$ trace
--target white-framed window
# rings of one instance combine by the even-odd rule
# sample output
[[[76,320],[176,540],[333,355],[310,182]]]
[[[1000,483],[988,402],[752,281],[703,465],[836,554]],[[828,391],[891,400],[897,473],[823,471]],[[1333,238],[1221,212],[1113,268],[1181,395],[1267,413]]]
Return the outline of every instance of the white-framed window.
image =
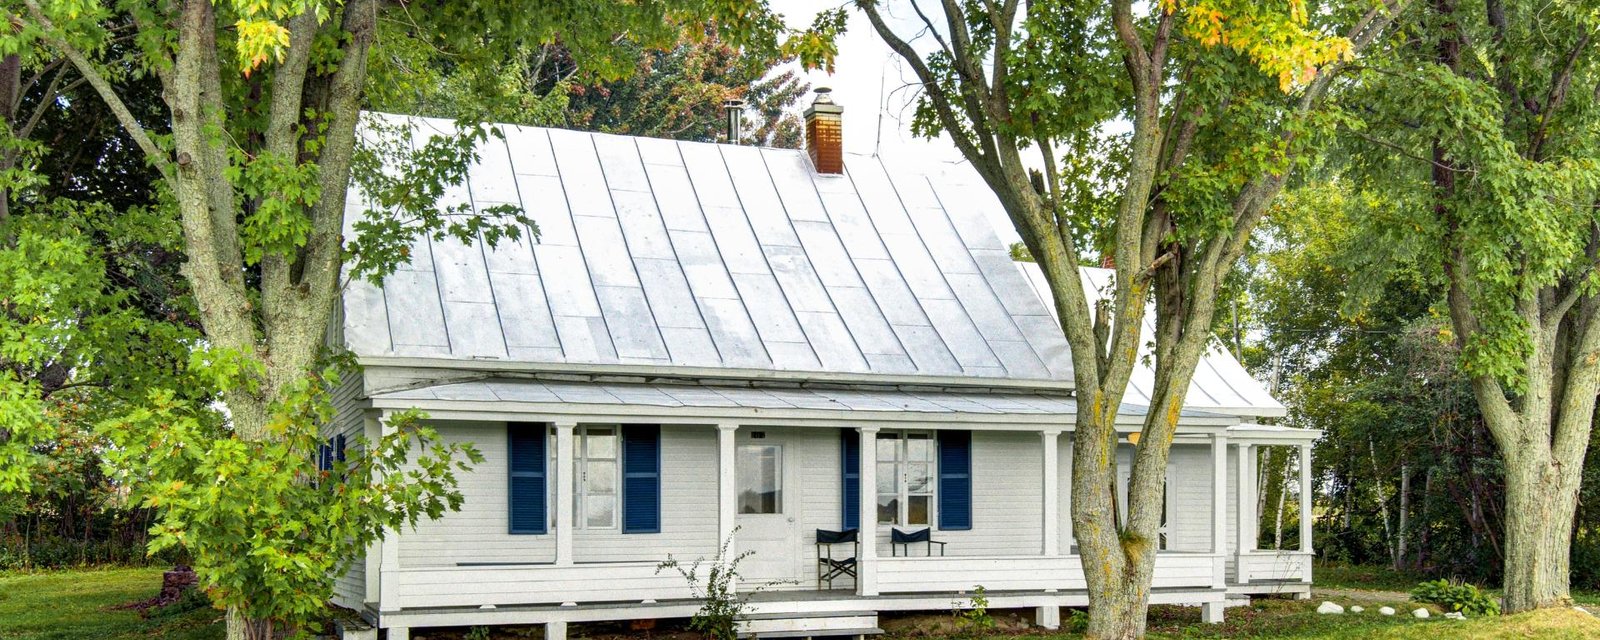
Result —
[[[614,425],[578,425],[573,431],[574,470],[573,495],[574,530],[599,530],[619,528],[620,446],[619,426]],[[548,449],[550,453],[550,469],[557,469],[555,436],[552,432]],[[555,500],[556,483],[551,482],[551,505]],[[550,510],[553,523],[555,509]]]
[[[904,526],[930,526],[934,521],[936,477],[936,441],[931,431],[885,430],[878,432],[875,451],[878,523]]]

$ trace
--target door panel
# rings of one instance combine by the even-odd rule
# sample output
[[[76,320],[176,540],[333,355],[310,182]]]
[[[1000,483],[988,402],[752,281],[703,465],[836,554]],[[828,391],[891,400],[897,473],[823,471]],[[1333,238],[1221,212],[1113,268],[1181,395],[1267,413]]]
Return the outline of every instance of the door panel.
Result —
[[[753,433],[741,433],[735,448],[735,485],[738,532],[736,536],[735,553],[753,553],[741,561],[740,568],[744,583],[753,585],[776,581],[795,581],[799,579],[800,540],[796,522],[800,507],[797,474],[796,448],[778,433],[768,430],[757,430],[764,437],[752,438]]]

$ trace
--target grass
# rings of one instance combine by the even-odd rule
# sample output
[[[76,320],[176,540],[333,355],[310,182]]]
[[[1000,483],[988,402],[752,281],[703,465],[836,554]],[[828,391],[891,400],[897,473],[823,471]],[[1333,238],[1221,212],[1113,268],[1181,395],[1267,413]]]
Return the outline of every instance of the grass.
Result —
[[[1436,640],[1462,638],[1469,640],[1600,638],[1600,620],[1572,609],[1555,609],[1516,615],[1455,621],[1436,616],[1423,621],[1409,616],[1416,605],[1394,597],[1415,584],[1409,576],[1387,575],[1380,569],[1318,569],[1318,583],[1337,589],[1360,590],[1364,612],[1330,616],[1314,613],[1323,596],[1307,601],[1260,599],[1248,607],[1228,608],[1223,625],[1202,625],[1196,608],[1157,606],[1150,611],[1150,637],[1158,640],[1303,638],[1311,640]],[[159,589],[161,569],[97,569],[28,574],[0,574],[0,638],[7,640],[63,640],[83,638],[118,640],[215,640],[223,637],[220,612],[208,608],[143,618],[136,612],[109,607],[150,598]],[[1078,639],[1075,633],[1024,634],[1042,640]],[[1386,604],[1401,610],[1395,617],[1380,616],[1376,610]],[[1347,606],[1359,601],[1338,597],[1331,598]]]
[[[64,640],[86,638],[114,640],[140,640],[151,638],[178,640],[212,640],[224,637],[221,612],[207,608],[172,614],[156,611],[147,619],[135,611],[110,608],[117,605],[148,599],[156,595],[160,587],[162,570],[158,568],[96,569],[23,574],[0,574],[0,637],[9,640]]]
[[[1396,571],[1388,567],[1376,566],[1324,565],[1320,564],[1312,569],[1316,588],[1370,590],[1408,592],[1420,582],[1438,577],[1416,573]]]
[[[1315,584],[1318,589],[1346,589],[1392,591],[1407,593],[1420,582],[1449,576],[1440,576],[1398,571],[1384,566],[1319,565],[1314,568]],[[1600,591],[1575,589],[1571,590],[1574,601],[1584,605],[1600,605]],[[1478,584],[1483,588],[1497,597],[1502,593],[1496,585]]]
[[[1363,612],[1338,615],[1316,614],[1315,609],[1321,601],[1259,600],[1250,607],[1228,608],[1222,625],[1198,624],[1198,613],[1192,609],[1174,608],[1152,608],[1151,637],[1167,639],[1214,638],[1303,638],[1313,640],[1438,640],[1442,638],[1484,640],[1535,638],[1558,640],[1600,637],[1600,621],[1585,613],[1570,609],[1556,609],[1509,616],[1476,618],[1463,621],[1444,619],[1435,607],[1429,619],[1415,619],[1409,612],[1419,606],[1414,603],[1367,602]],[[1393,616],[1380,616],[1376,609],[1388,603],[1399,611]],[[1174,609],[1174,614],[1162,609]]]

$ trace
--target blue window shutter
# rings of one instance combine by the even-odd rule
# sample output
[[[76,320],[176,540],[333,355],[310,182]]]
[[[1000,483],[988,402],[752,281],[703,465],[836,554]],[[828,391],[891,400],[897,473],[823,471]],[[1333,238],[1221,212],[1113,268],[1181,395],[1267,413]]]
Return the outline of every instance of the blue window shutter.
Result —
[[[335,460],[338,462],[346,462],[346,437],[343,433],[334,437],[334,446]]]
[[[546,534],[548,528],[547,517],[546,460],[547,430],[545,424],[531,423],[508,423],[509,509],[509,532],[513,534]]]
[[[659,425],[622,425],[622,471],[623,475],[622,508],[622,533],[660,533],[661,481],[661,438]]]
[[[859,528],[860,504],[860,467],[861,463],[859,435],[855,429],[843,428],[841,432],[842,499],[842,530]]]
[[[962,430],[939,430],[938,435],[939,452],[938,515],[940,530],[971,530],[972,524],[971,432]]]

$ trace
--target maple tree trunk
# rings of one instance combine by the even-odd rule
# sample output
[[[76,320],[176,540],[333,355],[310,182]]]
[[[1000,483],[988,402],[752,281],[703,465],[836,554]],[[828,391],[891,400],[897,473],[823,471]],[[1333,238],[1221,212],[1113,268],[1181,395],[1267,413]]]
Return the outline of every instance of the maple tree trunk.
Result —
[[[1569,576],[1572,525],[1577,501],[1577,474],[1561,472],[1563,463],[1536,449],[1507,454],[1505,468],[1507,486],[1505,531],[1504,610],[1511,613],[1540,608],[1570,605]]]

